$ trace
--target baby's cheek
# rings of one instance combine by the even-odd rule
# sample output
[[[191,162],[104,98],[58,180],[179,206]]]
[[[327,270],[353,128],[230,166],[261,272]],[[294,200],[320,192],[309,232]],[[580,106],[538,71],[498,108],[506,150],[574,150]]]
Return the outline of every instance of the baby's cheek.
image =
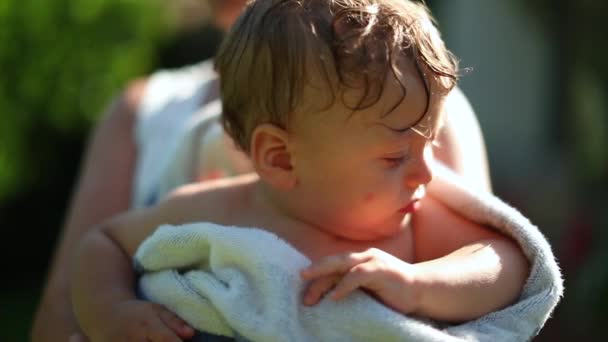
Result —
[[[375,197],[374,193],[369,192],[371,193],[366,193],[363,200],[364,203],[367,204],[373,201]]]

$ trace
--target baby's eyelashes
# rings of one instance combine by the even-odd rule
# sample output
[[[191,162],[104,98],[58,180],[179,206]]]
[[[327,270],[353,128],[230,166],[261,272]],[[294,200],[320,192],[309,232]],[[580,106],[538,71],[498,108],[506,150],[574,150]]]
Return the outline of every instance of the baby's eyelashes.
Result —
[[[385,164],[388,168],[396,168],[404,164],[408,158],[408,156],[404,155],[400,156],[390,157],[383,157],[382,159]]]

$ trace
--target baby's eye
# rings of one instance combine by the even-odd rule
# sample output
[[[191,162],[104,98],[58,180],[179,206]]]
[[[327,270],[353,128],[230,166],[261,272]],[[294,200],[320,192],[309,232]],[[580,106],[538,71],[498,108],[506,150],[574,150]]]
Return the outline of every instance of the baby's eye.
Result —
[[[395,168],[401,166],[406,160],[406,156],[400,156],[398,157],[386,157],[382,158],[382,159],[389,168]]]

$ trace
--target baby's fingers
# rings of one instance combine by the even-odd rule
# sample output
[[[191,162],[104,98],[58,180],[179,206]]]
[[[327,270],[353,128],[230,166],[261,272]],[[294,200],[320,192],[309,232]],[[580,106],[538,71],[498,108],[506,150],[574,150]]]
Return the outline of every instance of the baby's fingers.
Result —
[[[341,300],[356,289],[366,287],[373,279],[373,273],[368,264],[360,264],[355,266],[339,280],[335,286],[334,290],[331,296],[331,299],[336,300]]]
[[[347,253],[326,257],[313,264],[301,271],[301,275],[305,280],[309,280],[318,277],[336,273],[342,274],[347,272],[351,268],[359,264],[369,261],[372,257],[371,253],[362,252],[360,253]]]
[[[303,296],[303,303],[309,306],[317,304],[325,294],[331,290],[339,279],[341,276],[333,274],[335,275],[323,276],[312,280],[306,289]]]
[[[191,338],[194,334],[194,329],[190,326],[184,321],[172,312],[162,308],[159,313],[159,316],[164,323],[169,328],[182,339],[187,339]]]

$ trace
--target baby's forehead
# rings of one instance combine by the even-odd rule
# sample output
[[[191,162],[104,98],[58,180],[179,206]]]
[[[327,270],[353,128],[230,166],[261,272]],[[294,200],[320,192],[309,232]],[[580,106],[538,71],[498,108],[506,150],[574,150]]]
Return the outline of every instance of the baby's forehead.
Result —
[[[306,112],[319,112],[323,115],[335,115],[342,119],[358,121],[366,125],[375,124],[385,125],[397,131],[403,130],[417,125],[419,130],[427,130],[423,127],[433,127],[437,118],[433,113],[435,109],[435,105],[443,96],[444,92],[438,91],[432,80],[427,80],[422,71],[412,60],[404,56],[399,59],[392,71],[384,74],[384,80],[380,82],[362,82],[358,85],[348,86],[335,82],[322,81],[318,78],[312,77],[313,82],[307,82],[306,90],[307,94],[303,98],[307,108]]]
[[[403,137],[415,135],[419,135],[429,140],[434,140],[443,126],[445,95],[440,92],[427,92],[423,85],[410,85],[405,97],[397,99],[399,102],[395,104],[393,90],[388,89],[386,96],[382,100],[377,109],[364,113],[355,113],[352,118],[358,118],[361,126],[365,129],[372,129],[379,134],[374,134],[390,141],[394,140],[403,141]]]
[[[387,115],[398,105],[417,106],[421,101],[425,103],[429,93],[436,82],[428,78],[426,73],[411,56],[404,53],[395,56],[395,63],[378,68],[372,66],[344,74],[336,72],[340,65],[331,65],[334,63],[324,63],[325,55],[317,56],[307,59],[305,68],[307,72],[303,75],[303,93],[301,105],[316,107],[320,111],[335,105],[340,105],[348,109],[365,112],[369,109],[376,111],[380,110]]]
[[[425,97],[415,97],[411,93],[389,113],[385,110],[390,106],[382,101],[371,107],[363,110],[353,110],[340,103],[335,104],[325,111],[303,115],[304,125],[296,125],[296,127],[308,128],[312,132],[325,132],[318,135],[310,134],[309,137],[332,137],[331,141],[339,141],[343,144],[355,144],[363,148],[378,150],[382,146],[402,146],[410,141],[409,137],[422,136],[429,140],[435,139],[442,125],[443,109],[443,97],[432,98],[427,109]]]

